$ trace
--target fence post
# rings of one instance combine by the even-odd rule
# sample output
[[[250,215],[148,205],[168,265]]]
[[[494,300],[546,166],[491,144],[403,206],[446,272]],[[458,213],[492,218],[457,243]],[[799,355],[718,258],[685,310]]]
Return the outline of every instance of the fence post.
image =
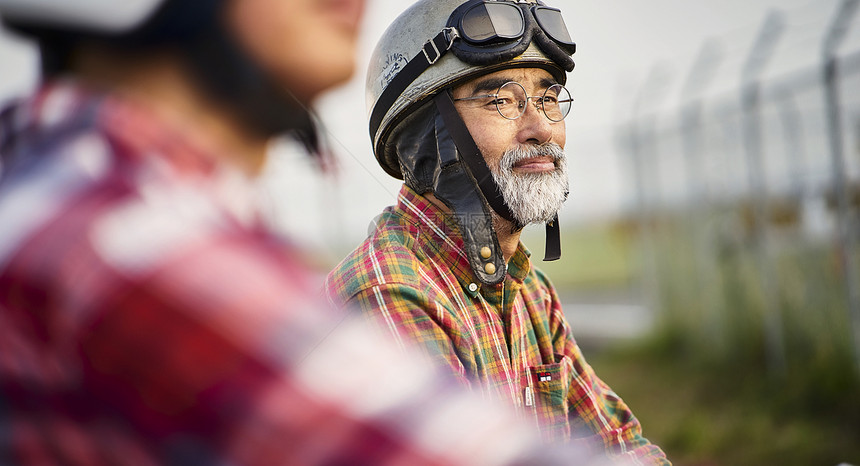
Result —
[[[702,136],[703,131],[702,94],[710,83],[722,59],[722,55],[719,45],[716,41],[710,40],[703,43],[693,63],[681,90],[682,108],[679,112],[683,154],[686,164],[687,188],[690,201],[688,207],[688,230],[693,248],[694,271],[692,275],[694,282],[690,288],[700,295],[702,310],[701,316],[702,335],[717,352],[721,352],[723,344],[723,325],[713,291],[713,252],[708,240],[708,228],[706,220],[711,208],[707,191],[707,180],[705,175]]]
[[[803,126],[800,111],[797,106],[792,92],[788,89],[780,91],[777,95],[779,106],[780,120],[783,136],[787,142],[785,146],[787,163],[789,167],[789,176],[791,188],[790,195],[801,203],[808,192],[804,176]]]
[[[642,297],[649,312],[655,313],[657,302],[656,294],[657,282],[655,245],[653,243],[651,228],[649,224],[649,204],[647,200],[646,178],[644,165],[642,145],[642,138],[638,131],[635,116],[621,131],[621,138],[623,150],[629,151],[632,182],[635,192],[635,210],[636,214],[633,218],[635,221],[640,264],[639,277],[639,284]]]
[[[825,90],[825,103],[833,174],[833,187],[837,202],[837,217],[839,254],[846,285],[849,318],[852,323],[852,338],[857,369],[860,372],[860,290],[858,290],[858,273],[856,269],[855,256],[857,229],[856,221],[848,205],[848,189],[841,123],[841,110],[839,104],[839,62],[837,49],[846,36],[850,22],[857,10],[858,0],[843,0],[838,8],[822,44],[823,75]]]
[[[771,11],[766,18],[752,47],[742,70],[741,80],[742,88],[741,101],[744,115],[743,136],[749,171],[750,202],[753,212],[752,237],[756,255],[764,308],[764,328],[768,368],[772,375],[784,376],[786,365],[781,313],[778,306],[774,278],[774,269],[770,252],[767,223],[769,215],[768,196],[763,155],[763,143],[761,133],[761,88],[759,77],[775,49],[784,27],[783,15],[776,11]]]
[[[639,214],[638,222],[641,253],[643,264],[641,284],[649,310],[656,315],[660,301],[660,268],[655,234],[659,185],[657,177],[659,163],[656,136],[656,117],[647,119],[647,125],[642,124],[646,120],[642,114],[648,106],[651,111],[659,100],[667,79],[660,65],[655,65],[647,77],[639,90],[633,106],[632,117],[628,132]]]

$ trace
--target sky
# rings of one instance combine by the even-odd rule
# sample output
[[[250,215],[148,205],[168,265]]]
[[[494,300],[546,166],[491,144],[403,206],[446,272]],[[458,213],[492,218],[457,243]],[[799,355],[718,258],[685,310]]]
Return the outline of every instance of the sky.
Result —
[[[576,101],[567,121],[567,145],[572,193],[561,215],[563,224],[577,224],[612,217],[631,205],[633,197],[629,175],[629,161],[618,147],[617,136],[619,125],[638,114],[674,108],[684,100],[684,82],[698,53],[709,43],[720,53],[719,67],[708,74],[705,87],[709,93],[730,92],[737,87],[750,47],[768,15],[781,10],[786,27],[773,58],[763,72],[763,76],[777,76],[819,62],[822,33],[836,10],[839,0],[641,0],[550,0],[546,3],[561,9],[577,48],[575,69],[569,76],[567,85]],[[404,0],[368,0],[353,80],[323,97],[316,105],[330,147],[341,162],[337,178],[319,178],[303,155],[290,144],[274,144],[268,169],[263,181],[272,214],[282,228],[309,243],[358,243],[364,236],[373,217],[394,201],[400,182],[388,177],[374,161],[367,132],[364,85],[365,71],[372,49],[387,25],[409,5]],[[36,80],[34,48],[0,32],[0,103],[33,88]],[[858,44],[860,22],[855,21],[848,42]]]

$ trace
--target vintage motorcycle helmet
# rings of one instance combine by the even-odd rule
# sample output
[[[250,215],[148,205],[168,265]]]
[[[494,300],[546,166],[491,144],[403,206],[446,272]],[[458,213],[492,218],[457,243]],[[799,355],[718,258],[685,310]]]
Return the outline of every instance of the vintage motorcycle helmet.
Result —
[[[561,84],[566,83],[566,73],[574,69],[572,56],[576,49],[559,10],[536,0],[420,0],[401,14],[383,34],[371,58],[366,85],[370,135],[376,159],[385,171],[420,193],[431,191],[452,210],[465,241],[466,255],[479,281],[494,285],[504,280],[506,266],[492,223],[490,208],[504,218],[513,221],[512,215],[464,123],[455,109],[448,90],[464,82],[503,69],[533,67],[545,69]],[[547,225],[546,261],[560,258],[560,242],[557,218]]]
[[[49,75],[62,71],[71,46],[83,40],[104,42],[128,49],[143,49],[165,45],[176,47],[187,60],[191,72],[203,90],[234,112],[248,129],[266,137],[282,134],[291,134],[301,141],[312,151],[316,152],[318,139],[313,117],[303,104],[277,84],[242,48],[223,23],[222,12],[226,0],[0,0],[0,20],[11,29],[38,40],[41,49],[43,73]]]

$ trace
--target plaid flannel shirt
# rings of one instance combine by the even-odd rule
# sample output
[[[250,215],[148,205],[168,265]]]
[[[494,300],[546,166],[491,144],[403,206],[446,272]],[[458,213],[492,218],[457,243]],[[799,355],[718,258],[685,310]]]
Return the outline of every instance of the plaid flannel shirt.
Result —
[[[510,417],[411,359],[353,322],[329,311],[307,296],[315,282],[293,252],[257,224],[249,181],[139,105],[113,97],[96,96],[71,83],[56,83],[0,114],[0,406],[0,464],[504,464],[530,450],[529,429],[512,428]]]
[[[416,342],[433,361],[453,374],[465,385],[483,394],[507,400],[526,417],[535,419],[546,441],[564,441],[575,439],[604,450],[610,457],[631,459],[635,462],[668,463],[662,451],[642,436],[640,425],[626,404],[598,377],[586,362],[574,339],[555,290],[546,276],[532,265],[527,251],[521,242],[509,262],[507,280],[495,286],[482,285],[472,272],[463,250],[463,242],[452,219],[422,196],[404,185],[399,193],[397,206],[388,207],[378,220],[375,232],[329,274],[326,285],[328,295],[338,304],[358,307],[383,329],[389,329],[398,340]]]

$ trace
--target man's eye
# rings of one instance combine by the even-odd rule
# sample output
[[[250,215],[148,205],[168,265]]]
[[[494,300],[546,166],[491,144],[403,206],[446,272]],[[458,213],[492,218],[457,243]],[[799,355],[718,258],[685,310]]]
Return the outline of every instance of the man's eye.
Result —
[[[546,104],[554,104],[558,102],[557,97],[553,96],[544,96],[543,101]]]
[[[491,102],[498,106],[509,106],[514,104],[514,100],[510,98],[507,98],[502,97],[495,99]]]

